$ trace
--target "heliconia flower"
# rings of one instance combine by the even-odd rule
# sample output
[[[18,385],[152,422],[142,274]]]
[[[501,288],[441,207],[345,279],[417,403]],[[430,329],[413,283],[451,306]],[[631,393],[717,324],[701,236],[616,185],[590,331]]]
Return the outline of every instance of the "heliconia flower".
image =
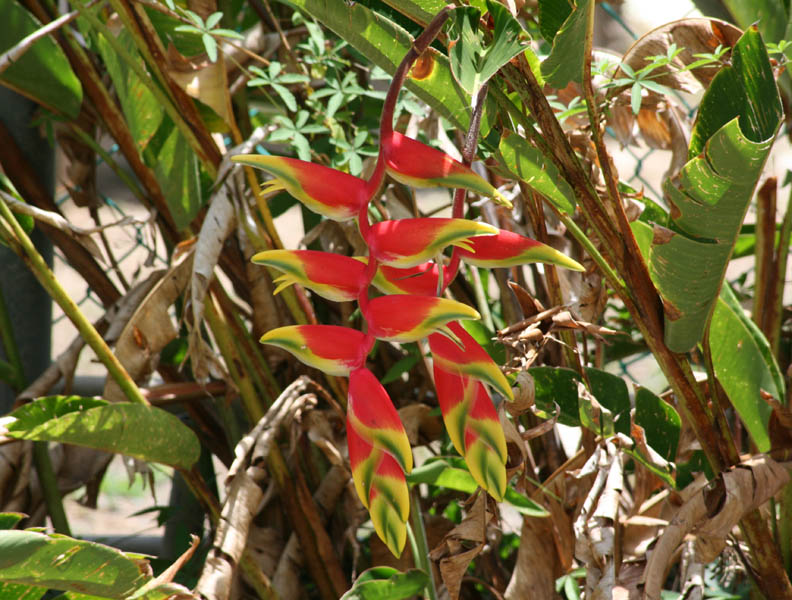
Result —
[[[337,221],[344,221],[357,217],[361,208],[367,204],[366,181],[338,170],[302,160],[284,157],[263,155],[237,155],[230,159],[235,162],[263,169],[275,177],[266,184],[265,193],[283,189],[302,202],[308,209]]]
[[[370,252],[381,264],[401,268],[413,267],[426,262],[450,245],[469,250],[474,236],[493,236],[499,231],[490,225],[466,219],[444,218],[415,218],[383,221],[373,224],[367,237]]]
[[[503,373],[486,351],[458,322],[448,323],[449,328],[461,343],[461,346],[445,336],[437,334],[428,335],[429,344],[435,364],[447,372],[474,378],[490,385],[511,402],[514,398],[512,389]]]
[[[406,268],[398,268],[385,265],[380,265],[372,283],[380,290],[387,294],[403,294],[424,295],[428,296],[437,295],[440,270],[437,264],[428,262],[414,267]]]
[[[365,335],[357,330],[340,326],[324,325],[296,325],[277,328],[269,331],[260,338],[260,342],[285,349],[305,364],[334,376],[346,376],[353,370],[361,366],[365,360],[365,354],[370,349],[365,346]]]
[[[404,343],[416,341],[434,332],[440,332],[455,340],[456,336],[445,324],[461,319],[479,319],[480,315],[476,310],[462,303],[449,299],[433,296],[401,295],[389,295],[372,299],[367,310],[364,314],[369,326],[368,332],[377,338]]]
[[[580,263],[549,246],[535,240],[507,230],[499,230],[497,235],[492,236],[471,238],[469,244],[470,249],[461,248],[460,252],[462,259],[469,264],[480,267],[488,268],[516,266],[532,262],[542,262],[556,265],[577,271],[585,271],[584,267]]]
[[[449,436],[456,449],[464,458],[471,474],[478,484],[497,500],[501,501],[505,493],[507,482],[505,467],[507,452],[504,434],[491,399],[484,385],[474,379],[448,372],[435,363],[434,368],[435,383],[440,407]]]
[[[357,299],[360,289],[365,283],[364,278],[365,264],[353,258],[328,252],[305,250],[283,250],[277,249],[257,253],[251,259],[253,263],[270,266],[285,273],[274,280],[278,285],[273,293],[276,294],[294,283],[298,283],[331,301],[349,301]]]
[[[395,556],[399,556],[404,547],[406,536],[406,521],[409,515],[409,496],[404,473],[412,470],[413,462],[410,445],[399,417],[384,388],[369,370],[361,368],[353,371],[350,376],[347,412],[347,433],[350,462],[355,488],[363,504],[369,510],[376,532]]]
[[[394,131],[391,135],[382,139],[381,146],[385,161],[385,168],[389,175],[400,182],[413,187],[435,187],[464,188],[492,198],[500,204],[511,207],[511,203],[490,184],[463,164],[441,151]]]

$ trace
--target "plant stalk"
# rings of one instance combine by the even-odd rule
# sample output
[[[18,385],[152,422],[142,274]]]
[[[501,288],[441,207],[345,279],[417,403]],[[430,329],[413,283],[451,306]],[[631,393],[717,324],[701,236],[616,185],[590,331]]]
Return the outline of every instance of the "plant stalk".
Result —
[[[14,217],[5,201],[0,200],[0,216],[13,233],[14,238],[6,238],[4,231],[0,234],[25,262],[48,293],[59,305],[63,311],[74,324],[83,338],[107,369],[109,374],[116,382],[129,401],[149,406],[150,405],[126,370],[91,323],[64,290],[43,258],[38,252],[30,239]]]
[[[429,580],[426,589],[428,595],[430,600],[436,600],[438,599],[431,561],[429,556],[430,552],[425,526],[421,510],[420,500],[417,485],[410,490],[410,520],[412,525],[407,532],[411,534],[411,541],[414,540],[413,555],[415,565],[426,572]]]

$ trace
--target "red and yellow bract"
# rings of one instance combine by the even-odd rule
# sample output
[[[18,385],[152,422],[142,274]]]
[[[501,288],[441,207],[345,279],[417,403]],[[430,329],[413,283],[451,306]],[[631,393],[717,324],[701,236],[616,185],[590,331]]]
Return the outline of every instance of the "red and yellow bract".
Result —
[[[486,388],[478,381],[469,377],[447,372],[435,363],[434,368],[435,384],[438,396],[438,400],[449,437],[457,450],[465,459],[471,474],[478,484],[497,500],[502,500],[505,493],[507,483],[505,465],[507,458],[506,442],[498,417]]]
[[[477,379],[491,386],[510,401],[514,399],[512,389],[503,373],[483,347],[457,322],[452,322],[447,325],[460,343],[456,343],[447,337],[439,334],[433,334],[428,337],[434,363],[448,373],[463,375]]]
[[[480,319],[478,312],[465,304],[452,300],[433,296],[393,295],[379,297],[370,301],[368,309],[364,314],[369,326],[369,333],[380,339],[401,342],[411,342],[416,341],[436,331],[442,332],[453,339],[455,335],[445,326],[448,322],[463,319]]]
[[[270,192],[283,189],[300,201],[309,209],[336,221],[344,221],[354,218],[368,202],[368,194],[365,180],[331,168],[298,159],[277,156],[255,155],[238,155],[231,158],[233,161],[265,170],[274,176],[274,180],[269,181],[264,192]]]
[[[373,374],[364,367],[350,373],[347,413],[347,433],[350,462],[355,488],[363,504],[368,508],[376,531],[394,555],[399,555],[403,549],[406,538],[406,523],[409,512],[409,497],[405,476],[412,468],[413,462],[410,445],[401,421],[385,390]]]
[[[441,218],[416,218],[384,221],[372,225],[367,240],[371,256],[384,265],[402,268],[413,267],[426,262],[450,245],[464,249],[469,248],[474,236],[493,235],[499,230],[489,225],[465,219]]]
[[[437,295],[440,270],[437,264],[429,262],[417,266],[408,268],[398,268],[380,264],[372,283],[380,290],[385,293],[392,294]]]
[[[552,264],[577,271],[585,271],[584,267],[574,260],[548,245],[516,233],[505,230],[499,230],[497,235],[492,236],[471,238],[469,242],[469,248],[460,248],[459,252],[463,260],[469,264],[483,268],[511,267],[533,262],[539,262]]]
[[[365,264],[353,258],[333,253],[309,250],[270,250],[258,253],[251,258],[254,263],[269,266],[285,273],[274,280],[278,285],[273,293],[276,294],[292,284],[297,283],[312,290],[321,296],[332,301],[349,301],[356,300],[360,292],[367,284],[364,276]]]
[[[511,203],[507,200],[489,183],[470,169],[443,152],[397,132],[393,131],[390,136],[383,137],[381,150],[384,156],[386,170],[389,175],[400,182],[413,187],[436,187],[463,188],[493,198],[496,202],[510,207]]]
[[[347,376],[353,370],[362,366],[368,349],[365,334],[357,330],[340,326],[324,325],[296,325],[277,328],[269,331],[260,338],[260,342],[276,346],[286,350],[306,364],[334,376]]]

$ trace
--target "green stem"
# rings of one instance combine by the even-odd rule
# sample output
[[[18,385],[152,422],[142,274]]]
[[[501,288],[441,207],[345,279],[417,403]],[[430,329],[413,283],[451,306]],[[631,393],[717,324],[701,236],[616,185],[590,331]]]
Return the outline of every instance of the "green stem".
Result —
[[[470,271],[477,304],[481,315],[482,321],[487,328],[491,330],[495,329],[494,323],[485,292],[478,269],[479,268],[471,265]]]
[[[33,442],[33,461],[38,475],[48,512],[55,532],[61,534],[71,536],[71,531],[57,483],[57,479],[52,464],[47,442]]]
[[[33,442],[33,460],[47,508],[55,532],[66,535],[71,535],[70,528],[63,504],[56,477],[48,450],[48,442]],[[3,295],[0,289],[0,335],[3,339],[3,343],[6,355],[15,372],[15,380],[12,386],[16,392],[20,392],[26,384],[22,360],[15,341]]]
[[[435,584],[431,562],[429,556],[429,550],[425,527],[422,515],[419,494],[416,486],[410,492],[410,503],[411,501],[410,514],[411,526],[408,524],[408,532],[413,553],[413,558],[416,566],[426,572],[429,580],[429,582],[426,588],[430,600],[437,600],[438,597]]]
[[[27,264],[46,291],[58,304],[66,315],[74,324],[83,338],[107,369],[109,374],[115,381],[130,402],[149,405],[147,401],[124,367],[110,349],[104,340],[55,278],[54,274],[11,212],[6,203],[0,199],[0,215],[13,234],[0,227],[0,235],[19,255]]]
[[[24,370],[21,358],[16,344],[13,338],[13,331],[11,322],[3,296],[2,289],[0,289],[0,335],[7,360],[14,373],[14,381],[9,383],[17,393],[23,389],[24,375]]]

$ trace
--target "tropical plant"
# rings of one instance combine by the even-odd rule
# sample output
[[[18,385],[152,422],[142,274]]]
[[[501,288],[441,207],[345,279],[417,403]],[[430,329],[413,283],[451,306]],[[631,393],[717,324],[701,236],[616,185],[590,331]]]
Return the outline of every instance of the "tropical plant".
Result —
[[[792,210],[776,225],[776,180],[768,177],[755,193],[781,124],[787,5],[764,0],[757,29],[747,3],[725,2],[739,25],[703,18],[680,20],[647,33],[623,55],[592,51],[594,2],[477,3],[453,7],[427,1],[365,2],[295,0],[291,3],[71,2],[73,12],[60,15],[52,2],[5,0],[0,81],[39,103],[36,123],[69,151],[70,196],[97,221],[90,231],[66,221],[4,126],[0,126],[0,239],[25,262],[79,331],[74,348],[35,381],[27,381],[4,305],[0,302],[4,355],[0,375],[19,395],[18,405],[2,422],[4,472],[0,525],[0,597],[41,598],[50,587],[70,598],[220,598],[241,597],[402,598],[446,589],[450,597],[665,597],[760,592],[767,598],[792,598],[792,500],[787,465],[790,422],[785,373],[790,363],[783,294]],[[162,564],[72,535],[61,495],[101,475],[109,457],[85,449],[170,465],[175,485],[188,488],[213,527]],[[124,272],[107,240],[103,219],[94,177],[97,158],[109,165],[151,215],[170,266],[152,274]],[[605,139],[672,151],[660,199],[622,182]],[[32,226],[41,229],[78,270],[108,313],[96,324],[73,302],[29,238]],[[87,343],[110,375],[100,399],[51,392]],[[286,248],[279,216],[293,208],[302,216],[301,249]],[[631,389],[612,369],[636,357],[648,370]],[[689,124],[678,93],[703,90],[694,123]],[[753,278],[732,276],[735,258],[753,255]],[[577,431],[578,445],[566,451],[556,436],[562,425]],[[456,190],[439,208],[418,187]],[[223,463],[229,472],[218,492],[210,456]],[[53,463],[49,450],[67,453],[77,445],[84,453]],[[77,481],[64,482],[70,465],[89,465]],[[40,486],[18,475],[34,460]],[[743,223],[755,196],[756,224]],[[38,528],[49,513],[55,533]],[[177,403],[184,421],[164,409]],[[752,295],[751,317],[741,306]]]

